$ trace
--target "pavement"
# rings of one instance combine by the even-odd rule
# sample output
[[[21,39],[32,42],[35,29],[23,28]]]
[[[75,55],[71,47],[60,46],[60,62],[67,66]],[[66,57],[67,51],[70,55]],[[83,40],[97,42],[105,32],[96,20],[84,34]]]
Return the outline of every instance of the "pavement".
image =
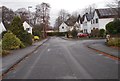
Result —
[[[98,50],[105,53],[110,54],[112,56],[119,57],[120,59],[119,51],[120,53],[120,50],[119,50],[115,48],[109,47],[104,44],[90,44],[92,45],[88,45],[88,47],[93,49]]]
[[[101,43],[97,43],[99,42],[95,43],[87,44],[86,46],[95,50],[98,50],[99,51],[110,55],[113,56],[120,58],[120,54],[119,56],[120,50],[119,49],[110,47],[106,45],[105,44],[105,40]],[[61,37],[63,39],[68,40],[72,40],[74,39],[69,38],[69,39],[65,37]],[[76,39],[74,40],[79,40],[80,39]],[[97,39],[96,38],[96,40],[97,40]]]
[[[22,62],[22,58],[23,59],[34,52],[36,49],[37,51],[38,46],[39,47],[46,42],[49,38],[45,39],[39,42],[34,43],[30,46],[23,49],[21,49],[10,51],[12,52],[8,55],[4,57],[0,58],[0,61],[2,58],[2,70],[1,68],[0,72],[2,72],[2,74],[6,73],[8,70],[16,64],[20,62],[21,60]]]

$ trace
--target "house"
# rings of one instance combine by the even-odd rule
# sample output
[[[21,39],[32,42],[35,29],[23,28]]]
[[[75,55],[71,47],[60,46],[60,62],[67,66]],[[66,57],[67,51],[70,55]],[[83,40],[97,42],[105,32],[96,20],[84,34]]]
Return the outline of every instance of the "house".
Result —
[[[112,21],[113,21],[115,17],[116,17],[118,13],[116,12],[116,8],[106,8],[104,9],[94,9],[96,10],[92,13],[87,13],[83,15],[83,22],[82,20],[83,26],[83,33],[92,33],[90,32],[94,29],[105,29],[106,24],[107,24]]]
[[[93,13],[87,13],[83,15],[83,23],[82,21],[83,25],[83,33],[91,33],[91,20],[93,17]]]
[[[4,31],[6,31],[6,29],[2,22],[0,22],[0,34]]]
[[[92,20],[91,21],[91,26],[92,28],[90,29],[105,29],[106,24],[107,24],[112,21],[114,20],[114,19],[117,15],[117,13],[116,8],[106,8],[104,9],[95,9],[94,16]]]
[[[32,34],[32,26],[30,25],[25,21],[23,24],[24,30],[28,31],[27,32]]]
[[[59,26],[59,32],[65,32],[69,31],[69,29],[68,25],[64,22]]]

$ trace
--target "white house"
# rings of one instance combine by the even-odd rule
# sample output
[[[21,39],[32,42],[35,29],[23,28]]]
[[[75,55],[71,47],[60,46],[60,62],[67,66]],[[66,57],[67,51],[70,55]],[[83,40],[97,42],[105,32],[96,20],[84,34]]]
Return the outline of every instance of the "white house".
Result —
[[[117,15],[116,8],[106,8],[104,9],[95,9],[95,11],[94,12],[89,14],[87,12],[84,16],[83,14],[83,22],[82,20],[83,24],[83,33],[92,33],[90,32],[94,29],[105,29],[106,24],[107,24],[112,21],[114,20],[114,19]]]
[[[4,31],[6,31],[6,29],[2,22],[0,22],[0,34]]]
[[[68,25],[64,22],[59,26],[59,32],[65,32],[69,31],[69,29]]]
[[[84,16],[83,14],[83,26],[82,30],[83,28],[83,33],[91,33],[91,20],[93,17],[93,13],[88,14],[87,12]]]
[[[96,28],[101,29],[105,29],[106,24],[107,24],[112,21],[114,20],[114,19],[117,15],[116,9],[114,8],[106,8],[104,9],[95,9],[94,16],[92,20],[91,21],[91,29],[95,28],[96,30]]]
[[[25,21],[23,24],[24,30],[28,31],[27,32],[32,34],[32,26],[31,26]]]

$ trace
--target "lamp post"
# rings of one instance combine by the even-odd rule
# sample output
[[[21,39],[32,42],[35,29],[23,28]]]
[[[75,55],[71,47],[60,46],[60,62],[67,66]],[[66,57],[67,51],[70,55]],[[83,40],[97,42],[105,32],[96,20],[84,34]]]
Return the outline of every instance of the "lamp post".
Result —
[[[29,18],[29,25],[30,23],[30,8],[32,8],[32,6],[28,6]]]

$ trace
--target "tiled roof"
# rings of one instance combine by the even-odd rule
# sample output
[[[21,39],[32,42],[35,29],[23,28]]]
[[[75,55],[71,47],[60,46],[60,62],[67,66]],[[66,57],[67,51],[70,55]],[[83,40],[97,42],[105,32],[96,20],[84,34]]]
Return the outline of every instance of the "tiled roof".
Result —
[[[117,8],[106,8],[104,9],[95,9],[95,10],[97,13],[100,19],[101,18],[112,18],[116,17],[118,13],[117,12]]]

